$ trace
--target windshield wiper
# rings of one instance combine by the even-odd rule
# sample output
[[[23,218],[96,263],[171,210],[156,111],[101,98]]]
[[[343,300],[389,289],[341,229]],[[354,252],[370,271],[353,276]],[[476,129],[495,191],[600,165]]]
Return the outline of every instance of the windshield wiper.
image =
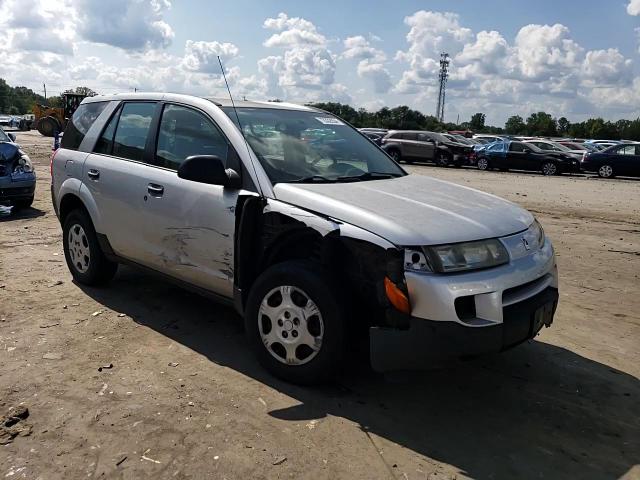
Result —
[[[355,181],[359,181],[377,179],[383,179],[396,178],[402,176],[401,174],[392,173],[374,172],[367,172],[360,175],[352,176],[342,176],[337,178],[336,181],[342,182]]]
[[[326,177],[319,175],[313,175],[301,178],[288,181],[285,183],[323,183],[336,181],[334,179],[330,179]]]

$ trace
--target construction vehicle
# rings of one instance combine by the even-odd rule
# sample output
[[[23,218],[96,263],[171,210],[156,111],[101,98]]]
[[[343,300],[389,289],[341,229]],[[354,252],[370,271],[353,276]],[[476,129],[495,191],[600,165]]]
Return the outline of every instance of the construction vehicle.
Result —
[[[67,122],[71,117],[86,95],[73,93],[63,93],[61,96],[64,107],[53,107],[37,104],[33,105],[33,112],[35,116],[35,128],[44,136],[49,137],[53,137],[57,131],[59,133],[63,132]]]

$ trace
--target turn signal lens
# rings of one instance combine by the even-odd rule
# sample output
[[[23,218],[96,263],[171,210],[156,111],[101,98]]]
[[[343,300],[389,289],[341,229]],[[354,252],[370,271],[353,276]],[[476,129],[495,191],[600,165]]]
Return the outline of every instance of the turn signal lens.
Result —
[[[395,308],[401,312],[406,314],[410,314],[411,310],[409,301],[407,297],[404,292],[397,287],[388,277],[385,277],[384,280],[385,291],[386,295],[390,302]]]

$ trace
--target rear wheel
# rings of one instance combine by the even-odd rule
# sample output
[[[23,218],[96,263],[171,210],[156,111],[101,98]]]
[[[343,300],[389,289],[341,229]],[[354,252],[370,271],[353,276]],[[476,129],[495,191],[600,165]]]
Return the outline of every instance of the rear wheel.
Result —
[[[557,165],[553,162],[546,162],[542,164],[541,170],[544,176],[549,176],[555,175],[559,174]]]
[[[598,175],[602,178],[613,178],[615,175],[613,168],[608,164],[604,164],[599,167],[598,171]]]
[[[245,314],[246,334],[261,364],[274,375],[292,383],[305,384],[320,383],[331,379],[342,365],[345,347],[345,331],[344,312],[338,292],[330,286],[336,283],[317,265],[307,262],[291,261],[272,266],[259,277],[250,293]]]
[[[485,171],[489,169],[489,162],[487,158],[483,157],[482,157],[478,159],[477,163],[477,167],[480,171],[481,170]]]
[[[105,284],[112,279],[118,269],[118,264],[108,260],[105,256],[98,242],[96,233],[90,218],[84,210],[74,210],[66,217],[63,227],[63,244],[65,257],[69,270],[76,281],[82,284],[93,286]]]

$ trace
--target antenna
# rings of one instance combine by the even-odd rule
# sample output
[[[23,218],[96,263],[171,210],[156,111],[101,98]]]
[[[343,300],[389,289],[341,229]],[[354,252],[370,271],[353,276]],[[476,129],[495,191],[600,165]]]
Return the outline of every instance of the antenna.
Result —
[[[221,72],[224,79],[225,83],[231,102],[237,121],[238,126],[241,134],[244,140],[247,151],[257,182],[257,186],[260,191],[260,194],[263,195],[261,187],[259,183],[259,179],[257,171],[255,165],[251,156],[251,149],[244,133],[241,122],[229,86],[225,73],[224,68],[219,54],[217,57],[221,68]]]
[[[440,61],[439,82],[439,92],[436,116],[439,122],[444,122],[445,103],[446,89],[446,85],[448,77],[448,70],[450,62],[449,58],[449,54],[442,52]]]

